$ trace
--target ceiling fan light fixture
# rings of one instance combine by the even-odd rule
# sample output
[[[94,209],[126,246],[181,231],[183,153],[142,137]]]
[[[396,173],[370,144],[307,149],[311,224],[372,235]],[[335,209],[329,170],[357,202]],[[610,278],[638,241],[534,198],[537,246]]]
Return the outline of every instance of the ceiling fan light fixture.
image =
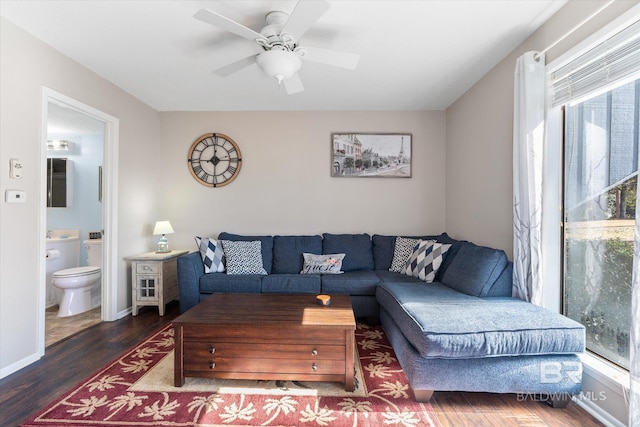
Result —
[[[274,49],[260,53],[256,58],[256,61],[258,65],[268,76],[276,79],[280,83],[294,75],[300,69],[302,64],[300,57],[296,54],[290,51]]]

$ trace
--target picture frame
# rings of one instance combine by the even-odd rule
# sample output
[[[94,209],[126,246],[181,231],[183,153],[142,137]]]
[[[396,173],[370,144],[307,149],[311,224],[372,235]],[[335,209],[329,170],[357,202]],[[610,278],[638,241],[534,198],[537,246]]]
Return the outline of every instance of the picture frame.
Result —
[[[352,132],[350,133],[331,133],[331,177],[384,178],[412,178],[412,133],[374,133]]]

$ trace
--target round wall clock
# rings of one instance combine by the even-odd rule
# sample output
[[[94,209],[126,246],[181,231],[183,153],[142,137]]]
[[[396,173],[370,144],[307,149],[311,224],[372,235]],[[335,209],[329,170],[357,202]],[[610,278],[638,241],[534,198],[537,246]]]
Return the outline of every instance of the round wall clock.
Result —
[[[192,144],[188,154],[188,163],[189,169],[194,178],[200,183],[209,187],[220,187],[228,184],[236,178],[241,168],[242,162],[241,153],[236,143],[229,137],[223,134],[217,133],[208,133],[200,137]]]

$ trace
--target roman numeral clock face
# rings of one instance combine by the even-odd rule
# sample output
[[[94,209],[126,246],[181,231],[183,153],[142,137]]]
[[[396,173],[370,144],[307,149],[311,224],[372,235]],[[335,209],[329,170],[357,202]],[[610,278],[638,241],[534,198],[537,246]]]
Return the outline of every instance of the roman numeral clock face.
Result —
[[[225,135],[217,133],[211,133],[200,136],[192,145],[188,155],[188,164],[190,172],[197,181],[206,186],[211,187],[220,187],[228,184],[234,180],[240,171],[242,160],[240,151],[237,145],[232,139]]]

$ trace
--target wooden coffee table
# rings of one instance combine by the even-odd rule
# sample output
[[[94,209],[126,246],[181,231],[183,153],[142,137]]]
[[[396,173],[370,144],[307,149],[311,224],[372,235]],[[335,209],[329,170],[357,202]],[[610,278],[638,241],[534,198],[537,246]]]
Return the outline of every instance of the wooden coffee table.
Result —
[[[175,361],[174,384],[177,388],[183,385],[186,377],[237,379],[317,381],[344,382],[346,391],[354,391],[355,320],[349,295],[333,295],[329,306],[320,306],[315,295],[218,293],[214,294],[173,321],[175,336]]]

